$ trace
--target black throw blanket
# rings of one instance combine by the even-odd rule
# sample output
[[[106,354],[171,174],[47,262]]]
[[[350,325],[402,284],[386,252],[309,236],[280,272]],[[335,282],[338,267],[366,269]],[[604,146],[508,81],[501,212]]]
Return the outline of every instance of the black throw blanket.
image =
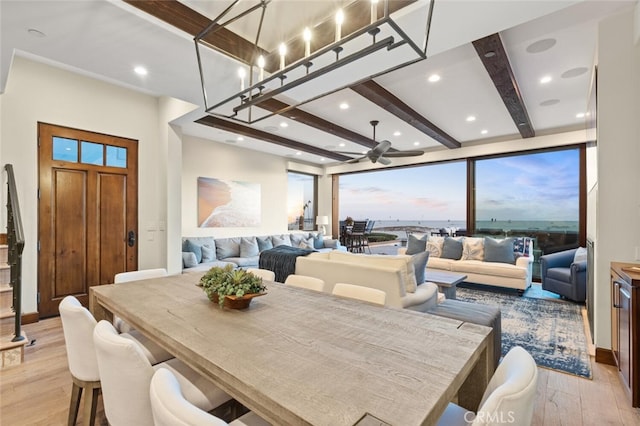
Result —
[[[303,249],[284,245],[280,245],[271,249],[265,250],[260,253],[259,260],[259,268],[273,271],[275,274],[275,281],[283,283],[288,276],[295,273],[296,258],[299,256],[306,256],[316,251],[309,249]]]

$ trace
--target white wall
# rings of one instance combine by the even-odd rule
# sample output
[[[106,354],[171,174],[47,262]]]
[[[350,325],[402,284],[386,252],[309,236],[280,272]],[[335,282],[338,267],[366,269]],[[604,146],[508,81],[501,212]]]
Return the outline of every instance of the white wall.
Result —
[[[611,347],[610,312],[610,261],[634,261],[636,256],[635,250],[640,244],[640,139],[640,44],[634,38],[634,12],[629,10],[602,21],[599,27],[598,52],[599,63],[598,70],[598,163],[596,268],[595,299],[595,345],[605,349]]]
[[[163,202],[166,189],[163,169],[157,166],[160,162],[158,120],[158,98],[142,94],[50,66],[15,56],[11,69],[5,93],[0,96],[1,111],[0,148],[2,162],[14,164],[26,242],[23,258],[23,312],[28,313],[37,311],[37,190],[38,186],[37,153],[37,122],[43,122],[139,140],[139,228],[141,232],[151,223],[166,222],[166,206]],[[162,267],[165,242],[158,238],[150,241],[146,238],[139,238],[139,268]]]
[[[182,236],[211,236],[220,237],[262,235],[281,233],[287,233],[287,173],[288,163],[284,158],[190,136],[183,136],[182,146]],[[206,177],[254,183],[259,183],[261,187],[261,226],[255,227],[199,228],[197,222],[197,177]]]

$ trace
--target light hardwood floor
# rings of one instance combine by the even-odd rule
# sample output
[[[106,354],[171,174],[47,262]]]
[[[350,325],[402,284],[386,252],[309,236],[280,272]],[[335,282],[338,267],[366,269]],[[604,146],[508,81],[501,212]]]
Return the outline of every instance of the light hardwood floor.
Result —
[[[36,339],[35,345],[26,348],[25,364],[0,371],[0,425],[66,425],[72,381],[68,370],[63,334],[59,317],[24,326],[30,340]],[[617,376],[615,368],[592,361],[593,381],[539,367],[539,383],[533,425],[640,425],[640,409],[632,409]],[[100,398],[97,424],[107,425]],[[81,413],[77,423],[82,422]]]

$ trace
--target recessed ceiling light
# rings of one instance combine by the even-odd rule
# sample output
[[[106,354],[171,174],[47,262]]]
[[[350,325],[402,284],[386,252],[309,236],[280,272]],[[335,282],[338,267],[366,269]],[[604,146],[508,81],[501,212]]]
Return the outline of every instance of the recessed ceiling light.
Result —
[[[543,76],[540,80],[540,82],[541,84],[545,84],[550,82],[552,81],[552,77],[550,76]]]
[[[368,151],[366,150],[364,150],[360,152],[364,155],[366,155]]]
[[[476,117],[472,115],[471,115],[466,118],[467,123],[468,122],[472,122],[476,120]]]
[[[144,76],[148,74],[148,72],[146,68],[142,66],[137,66],[134,68],[134,72],[139,75]]]
[[[496,56],[496,52],[494,51],[489,51],[485,53],[484,52],[484,57],[489,58]]]
[[[35,37],[42,38],[46,37],[46,34],[41,31],[38,30],[33,28],[31,28],[27,30],[28,34],[29,34]]]
[[[412,144],[415,146],[419,146],[420,144],[420,142],[418,141],[416,141]]]
[[[399,131],[396,131],[392,134],[397,137],[402,135],[403,134]]]
[[[325,160],[325,158],[323,157],[319,159],[321,160],[320,161],[324,162]]]
[[[239,141],[243,141],[245,139],[241,136],[240,136],[235,140]]]
[[[296,155],[300,156],[301,154],[302,156],[302,152],[298,151],[297,150]]]
[[[280,127],[284,128],[288,127],[288,123],[284,122],[281,122],[280,125]]]
[[[480,133],[483,135],[487,134],[488,132],[488,130],[486,129],[482,129]]]
[[[339,107],[340,109],[345,110],[349,108],[349,104],[345,102],[344,102],[339,105]]]
[[[344,147],[345,145],[345,143],[340,143],[339,145],[340,147]]]
[[[576,113],[576,118],[583,118],[585,117],[585,113],[578,113],[577,115]]]
[[[442,78],[437,74],[433,74],[428,77],[428,81],[433,83],[438,81]]]

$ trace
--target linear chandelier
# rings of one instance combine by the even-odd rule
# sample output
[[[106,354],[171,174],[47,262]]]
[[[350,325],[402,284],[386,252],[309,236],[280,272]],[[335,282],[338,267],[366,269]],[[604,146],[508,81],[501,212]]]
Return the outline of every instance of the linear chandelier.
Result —
[[[239,0],[235,0],[194,38],[205,109],[208,114],[251,124],[356,84],[426,58],[426,52],[431,18],[435,0],[392,0],[396,10],[401,3],[402,9],[392,11],[397,18],[392,18],[389,0],[359,0],[335,11],[334,17],[325,20],[312,27],[305,27],[298,37],[279,43],[278,47],[268,50],[261,47],[261,34],[271,0],[254,0],[248,8],[240,10]],[[239,61],[231,76],[227,70],[224,76],[214,62],[205,63],[203,47],[214,48],[204,40],[224,28],[257,13],[260,14],[253,44],[253,60],[248,63]],[[367,6],[367,16],[363,16],[363,6]],[[345,25],[349,19],[353,20],[350,26]],[[407,28],[400,27],[401,20]]]

